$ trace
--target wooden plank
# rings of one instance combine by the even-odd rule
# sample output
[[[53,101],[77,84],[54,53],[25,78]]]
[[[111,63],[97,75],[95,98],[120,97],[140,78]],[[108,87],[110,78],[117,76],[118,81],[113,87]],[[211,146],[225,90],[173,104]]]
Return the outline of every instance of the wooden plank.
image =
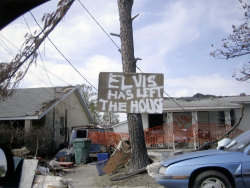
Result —
[[[110,175],[113,172],[118,170],[124,166],[130,158],[130,152],[126,152],[124,151],[129,151],[129,145],[124,142],[122,142],[122,148],[116,150],[112,155],[105,166],[104,165],[103,171],[108,174]]]
[[[32,186],[33,180],[35,175],[36,167],[37,169],[38,160],[32,159],[24,159],[22,169],[20,181],[19,188],[31,188]]]

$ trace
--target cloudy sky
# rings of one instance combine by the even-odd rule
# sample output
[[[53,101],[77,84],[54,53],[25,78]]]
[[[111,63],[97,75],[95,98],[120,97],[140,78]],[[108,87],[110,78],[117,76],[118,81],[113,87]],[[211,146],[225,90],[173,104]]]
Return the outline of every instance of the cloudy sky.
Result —
[[[133,15],[140,14],[133,22],[135,52],[135,56],[143,59],[136,64],[144,73],[164,73],[165,92],[172,97],[191,96],[197,93],[220,95],[238,95],[242,93],[250,94],[250,82],[239,82],[232,78],[232,73],[250,58],[248,57],[225,60],[215,59],[209,55],[213,49],[211,45],[220,48],[222,39],[232,33],[232,25],[238,25],[243,22],[243,13],[237,0],[134,0]],[[87,80],[97,88],[99,72],[122,72],[121,56],[117,48],[83,8],[80,3],[76,0],[67,14],[62,21],[49,36],[54,43]],[[87,82],[69,65],[50,43],[47,39],[39,50],[44,63],[38,58],[37,64],[32,66],[26,77],[21,83],[19,87],[45,87],[82,84]],[[16,47],[20,49],[24,40],[24,35],[29,32],[25,18],[31,31],[40,30],[28,12],[0,31],[0,61],[10,61],[18,51]],[[117,4],[116,0],[109,1],[105,0],[80,0],[83,4],[108,33],[119,33],[119,20]],[[53,0],[32,10],[33,14],[40,23],[43,13],[50,12],[56,9],[57,0]],[[120,47],[120,38],[112,37],[116,44]],[[47,75],[44,67],[48,70]]]

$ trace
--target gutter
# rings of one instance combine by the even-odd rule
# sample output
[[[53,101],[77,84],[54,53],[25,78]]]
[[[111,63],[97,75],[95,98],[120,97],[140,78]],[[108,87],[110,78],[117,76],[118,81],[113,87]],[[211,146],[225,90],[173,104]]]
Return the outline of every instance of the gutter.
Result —
[[[232,107],[234,106],[222,106],[220,107],[191,107],[175,108],[164,108],[163,106],[163,112],[178,112],[193,111],[212,111],[223,110],[234,109],[238,109],[242,107],[240,106],[235,107],[237,106]]]

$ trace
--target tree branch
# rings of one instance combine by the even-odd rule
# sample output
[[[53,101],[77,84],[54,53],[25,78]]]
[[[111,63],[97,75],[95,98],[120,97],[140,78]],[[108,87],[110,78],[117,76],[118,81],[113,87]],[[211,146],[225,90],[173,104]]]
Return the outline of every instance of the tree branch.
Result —
[[[11,94],[13,89],[15,89],[26,74],[31,64],[36,61],[37,54],[36,52],[40,46],[47,37],[53,30],[66,14],[70,8],[74,1],[75,0],[62,0],[58,2],[58,7],[56,11],[50,14],[46,14],[43,16],[44,26],[43,30],[39,34],[35,36],[26,34],[26,39],[23,45],[25,50],[20,51],[10,63],[0,63],[0,95],[4,98]],[[28,66],[23,68],[26,70],[21,70],[25,63]]]
[[[232,132],[238,127],[244,115],[244,106],[242,106],[241,109],[241,116],[236,124],[229,130],[224,134],[217,139],[211,140],[213,141],[208,142],[196,149],[193,151],[200,151],[205,149],[205,148],[214,144],[220,140],[225,137],[229,137],[229,136],[231,133]]]

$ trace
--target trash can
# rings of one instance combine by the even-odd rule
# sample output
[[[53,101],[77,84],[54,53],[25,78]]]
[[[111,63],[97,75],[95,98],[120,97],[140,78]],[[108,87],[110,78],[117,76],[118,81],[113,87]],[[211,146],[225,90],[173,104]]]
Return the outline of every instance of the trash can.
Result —
[[[89,153],[91,145],[91,140],[85,140],[83,141],[82,150],[82,162],[85,163],[86,163],[88,158],[89,158]]]
[[[99,176],[101,176],[105,174],[106,174],[103,170],[104,166],[106,165],[108,160],[103,160],[101,161],[96,163],[96,166]]]
[[[75,139],[73,142],[73,146],[75,153],[75,164],[80,164],[82,162],[83,148],[84,139]]]
[[[97,153],[97,158],[99,162],[101,161],[109,159],[108,158],[108,153]]]

